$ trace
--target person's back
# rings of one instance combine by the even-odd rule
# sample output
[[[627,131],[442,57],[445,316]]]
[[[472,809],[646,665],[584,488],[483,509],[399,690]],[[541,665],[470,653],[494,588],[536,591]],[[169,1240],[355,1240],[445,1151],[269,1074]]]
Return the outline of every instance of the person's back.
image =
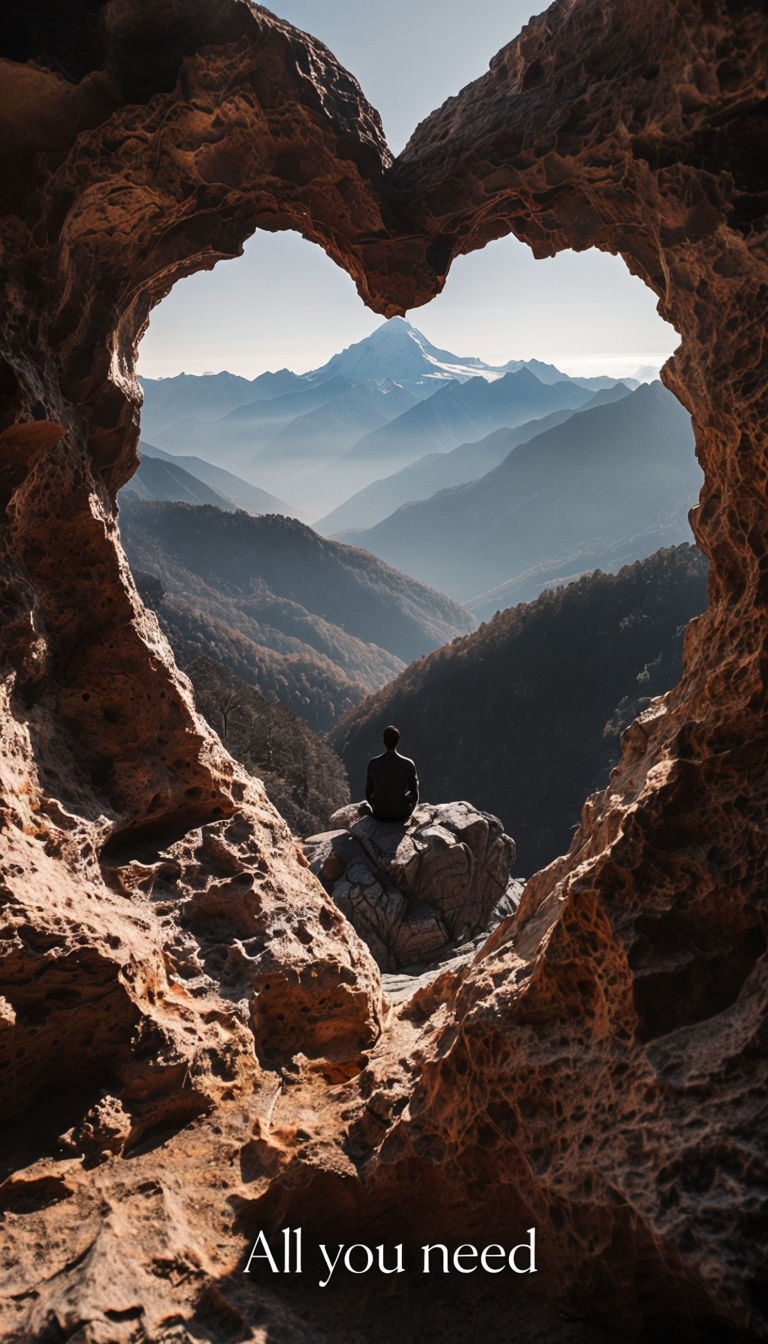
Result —
[[[382,821],[404,821],[409,818],[419,800],[418,779],[414,762],[397,751],[400,734],[396,728],[389,726],[384,733],[385,752],[369,761],[367,770],[366,789],[366,799],[375,818]]]

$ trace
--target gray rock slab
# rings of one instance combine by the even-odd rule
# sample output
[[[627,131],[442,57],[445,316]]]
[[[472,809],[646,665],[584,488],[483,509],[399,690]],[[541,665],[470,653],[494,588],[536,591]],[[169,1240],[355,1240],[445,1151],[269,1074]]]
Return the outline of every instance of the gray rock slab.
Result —
[[[496,922],[510,912],[515,900],[508,895],[515,846],[498,819],[462,801],[439,805],[421,804],[407,823],[383,823],[368,815],[360,817],[357,803],[336,812],[330,824],[340,826],[346,818],[348,826],[313,837],[304,844],[310,863],[344,914],[368,944],[383,971],[427,963],[461,943],[469,945],[488,932],[497,907]]]

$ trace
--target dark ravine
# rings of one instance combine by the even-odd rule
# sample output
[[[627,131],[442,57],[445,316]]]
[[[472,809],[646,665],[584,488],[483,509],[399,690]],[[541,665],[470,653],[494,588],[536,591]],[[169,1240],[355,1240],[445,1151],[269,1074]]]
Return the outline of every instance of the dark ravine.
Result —
[[[3,1107],[17,1122],[6,1132],[8,1261],[4,1331],[8,1340],[156,1341],[173,1326],[178,1339],[320,1338],[333,1309],[242,1284],[242,1246],[254,1220],[289,1215],[311,1227],[332,1207],[336,1238],[381,1214],[380,1230],[506,1240],[534,1220],[548,1255],[536,1288],[566,1310],[610,1321],[621,1338],[663,1327],[710,1339],[768,1336],[764,1274],[765,1058],[766,567],[764,314],[768,280],[765,251],[766,18],[762,5],[711,0],[559,0],[495,58],[490,71],[422,123],[393,169],[376,115],[327,50],[256,7],[224,0],[72,6],[33,0],[13,14],[5,49],[1,240],[5,317],[0,354],[3,669],[0,756],[7,939],[3,953]],[[349,270],[366,301],[386,315],[426,302],[443,284],[453,257],[513,231],[543,257],[566,247],[616,251],[651,288],[681,341],[663,379],[691,413],[705,482],[693,529],[710,565],[709,609],[688,631],[681,684],[631,726],[608,790],[587,802],[570,853],[530,881],[518,915],[495,932],[468,970],[445,976],[382,1024],[376,967],[306,869],[262,789],[237,768],[196,714],[153,617],[141,607],[117,540],[114,495],[135,467],[139,412],[134,355],[150,309],[181,276],[234,254],[254,228],[296,228]],[[529,1339],[560,1337],[524,1298],[490,1290],[475,1319],[509,1331],[530,1321]],[[363,1339],[415,1337],[417,1316],[390,1315],[367,1296],[368,1316],[344,1319]],[[457,1310],[444,1338],[467,1334]]]
[[[311,730],[304,720],[280,703],[268,700],[256,687],[248,684],[210,656],[199,656],[184,668],[193,685],[196,706],[233,756],[263,782],[271,800],[294,834],[299,837],[325,829],[331,814],[349,802],[349,789],[344,764],[323,737]]]
[[[536,602],[500,612],[477,631],[426,656],[347,713],[329,737],[346,764],[352,787],[361,788],[367,760],[376,751],[383,726],[392,721],[402,730],[405,751],[418,761],[423,797],[440,804],[464,795],[499,818],[517,843],[517,873],[528,876],[567,850],[586,796],[604,786],[619,755],[619,733],[657,697],[679,681],[684,629],[705,608],[707,564],[695,547],[686,545],[661,551],[612,575],[598,572],[557,591],[544,593]]]

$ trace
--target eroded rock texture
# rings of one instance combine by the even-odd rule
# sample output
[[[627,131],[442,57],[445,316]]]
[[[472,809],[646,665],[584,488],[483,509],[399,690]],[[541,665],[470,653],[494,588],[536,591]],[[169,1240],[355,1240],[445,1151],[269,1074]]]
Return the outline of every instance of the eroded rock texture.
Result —
[[[490,72],[420,126],[395,169],[399,203],[449,256],[512,229],[543,256],[565,245],[615,250],[654,289],[682,344],[663,376],[692,414],[706,484],[692,525],[711,561],[710,611],[689,630],[681,688],[647,711],[625,736],[623,760],[605,794],[589,802],[569,856],[530,882],[518,920],[495,934],[464,982],[453,986],[444,1028],[436,1030],[435,1055],[409,1100],[409,1117],[393,1124],[370,1174],[373,1184],[408,1199],[418,1169],[418,1200],[447,1198],[450,1188],[484,1186],[498,1225],[534,1217],[551,1252],[549,1286],[573,1301],[610,1301],[615,1322],[682,1313],[765,1333],[764,1136],[758,1116],[766,1095],[766,746],[765,640],[766,596],[765,422],[768,409],[763,333],[767,287],[765,226],[768,186],[759,145],[766,133],[766,16],[758,4],[689,4],[557,3],[493,61]],[[482,1183],[491,1150],[494,1181]]]
[[[233,883],[250,910],[249,936],[271,943],[258,957],[275,957],[259,893],[271,882],[290,925],[308,917],[341,927],[320,890],[299,871],[285,829],[192,710],[188,684],[173,671],[167,645],[138,599],[117,539],[114,493],[135,465],[139,391],[132,379],[136,344],[150,307],[179,275],[234,252],[254,224],[301,227],[339,251],[331,235],[376,224],[369,179],[384,155],[376,117],[329,54],[245,3],[157,6],[134,3],[70,9],[34,5],[13,17],[2,71],[4,98],[2,261],[6,300],[0,380],[0,474],[5,521],[2,535],[4,856],[16,951],[9,975],[9,1040],[18,1086],[5,1090],[4,1106],[16,1111],[48,1077],[39,1064],[47,1049],[66,1072],[68,1051],[83,1048],[96,1062],[125,1052],[139,1016],[133,984],[149,975],[147,943],[132,951],[132,928],[140,902],[157,898],[156,857],[169,888],[196,894],[218,876],[222,893]],[[66,961],[73,956],[90,999],[111,1005],[93,1036]],[[204,859],[173,849],[202,827]],[[254,829],[251,843],[222,822],[237,812]],[[361,1039],[369,1038],[376,1010],[370,1001]],[[147,870],[124,880],[123,869],[136,861]],[[41,1032],[40,1015],[58,1022]]]
[[[376,821],[371,815],[361,818],[354,803],[330,817],[330,824],[341,828],[305,840],[303,848],[312,868],[340,909],[367,944],[380,968],[386,971],[419,965],[487,930],[494,908],[502,902],[505,915],[515,909],[505,901],[515,854],[515,842],[505,834],[498,819],[463,802],[417,806],[408,825]]]
[[[766,1337],[765,1166],[766,571],[765,184],[767,19],[758,0],[560,0],[493,61],[490,72],[426,121],[391,170],[375,114],[326,50],[241,0],[121,1],[74,6],[31,0],[4,20],[1,254],[5,305],[0,369],[3,659],[4,1108],[24,1118],[7,1132],[6,1337],[93,1342],[322,1336],[311,1310],[289,1320],[274,1285],[250,1288],[238,1271],[245,1237],[264,1219],[399,1236],[507,1241],[535,1222],[542,1251],[537,1287],[564,1306],[611,1320],[624,1337],[655,1321]],[[132,358],[150,308],[179,276],[233,254],[253,227],[296,228],[325,247],[382,313],[427,300],[441,285],[453,256],[512,230],[542,254],[594,245],[620,253],[657,294],[682,343],[664,378],[692,413],[706,484],[693,526],[711,563],[711,609],[688,633],[683,684],[632,726],[608,791],[588,804],[570,854],[530,882],[519,915],[499,928],[468,970],[444,973],[397,1010],[362,1072],[348,1080],[378,1032],[378,980],[367,952],[298,860],[282,822],[197,717],[155,623],[139,603],[119,547],[113,498],[135,464],[138,405]],[[520,1325],[522,1296],[503,1285],[486,1320]],[[374,1299],[361,1338],[387,1337]],[[442,1337],[469,1330],[456,1315]]]
[[[237,1102],[256,1115],[275,1090],[274,1068],[300,1051],[348,1072],[380,1030],[379,971],[312,875],[261,787],[232,762],[193,708],[189,683],[175,671],[168,646],[138,598],[118,541],[114,492],[135,466],[139,391],[133,379],[134,350],[150,307],[178,276],[234,252],[254,225],[304,227],[334,250],[353,214],[360,229],[375,225],[369,177],[382,166],[381,132],[355,85],[324,51],[244,3],[32,5],[4,18],[1,259],[5,303],[0,358],[2,709],[0,772],[2,843],[2,1120],[9,1122],[6,1170],[37,1152],[81,1154],[65,1160],[81,1172],[105,1154],[129,1156],[212,1110]],[[53,1263],[44,1266],[24,1221],[11,1222],[2,1285],[11,1296],[78,1257],[89,1221],[114,1208],[113,1248],[142,1233],[119,1193],[91,1204],[88,1176],[76,1212],[73,1186],[58,1164],[52,1176],[10,1177],[0,1201],[16,1212],[67,1202],[66,1215],[48,1228]],[[124,1338],[105,1312],[127,1310],[126,1339],[138,1309],[147,1338],[157,1338],[139,1255],[122,1291],[100,1228],[88,1269],[44,1297],[37,1310],[12,1306],[4,1328],[27,1340],[51,1330],[90,1339]],[[158,1257],[175,1238],[156,1210]]]

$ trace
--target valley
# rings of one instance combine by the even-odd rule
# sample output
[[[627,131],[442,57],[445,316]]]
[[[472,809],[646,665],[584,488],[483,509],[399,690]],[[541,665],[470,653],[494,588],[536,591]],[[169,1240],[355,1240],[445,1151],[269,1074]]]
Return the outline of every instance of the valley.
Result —
[[[377,749],[382,724],[397,723],[404,737],[404,749],[417,760],[424,796],[436,804],[462,798],[499,817],[517,845],[517,873],[529,876],[569,848],[586,797],[607,785],[611,767],[618,761],[620,735],[635,717],[678,681],[682,665],[682,641],[688,622],[705,608],[707,564],[703,556],[690,544],[662,550],[611,575],[597,572],[555,591],[544,592],[535,602],[502,611],[475,631],[422,658],[348,712],[328,737],[355,783],[364,779],[366,761]]]
[[[408,663],[475,625],[472,615],[451,599],[396,571],[370,555],[322,538],[299,521],[272,514],[255,517],[243,511],[233,513],[209,506],[127,500],[121,506],[121,534],[132,568],[160,585],[163,594],[161,610],[186,654],[207,652],[265,690],[280,684],[286,705],[320,731],[327,730],[342,712],[369,690],[381,685]],[[313,683],[313,668],[317,668],[317,695]]]
[[[286,370],[248,380],[226,373],[143,380],[142,440],[144,457],[179,458],[181,466],[195,474],[190,458],[207,461],[205,480],[244,508],[252,508],[254,487],[279,497],[282,511],[311,522],[328,535],[344,526],[357,528],[381,521],[393,507],[483,475],[518,444],[563,421],[576,411],[629,395],[638,381],[599,377],[574,378],[539,360],[516,360],[497,366],[435,348],[410,322],[394,317],[365,339],[338,354],[320,368],[300,376]],[[510,434],[505,453],[503,441],[488,442],[501,429]],[[382,496],[371,517],[371,490]],[[357,496],[368,490],[361,512]],[[210,468],[230,475],[211,478]],[[397,475],[414,467],[413,476]]]
[[[393,319],[310,374],[279,372],[248,380],[225,374],[146,381],[141,467],[122,493],[121,532],[141,590],[198,689],[200,708],[217,728],[215,697],[200,702],[200,668],[223,697],[263,695],[327,736],[336,771],[358,791],[382,722],[395,719],[422,763],[425,795],[438,804],[461,796],[499,816],[517,840],[520,871],[533,872],[569,846],[584,797],[603,786],[618,755],[620,729],[679,678],[684,627],[705,605],[706,563],[690,542],[688,518],[700,481],[688,415],[658,381],[571,377],[537,359],[495,367],[436,348],[408,321]],[[276,784],[292,825],[308,815]],[[269,772],[251,752],[249,767]]]

